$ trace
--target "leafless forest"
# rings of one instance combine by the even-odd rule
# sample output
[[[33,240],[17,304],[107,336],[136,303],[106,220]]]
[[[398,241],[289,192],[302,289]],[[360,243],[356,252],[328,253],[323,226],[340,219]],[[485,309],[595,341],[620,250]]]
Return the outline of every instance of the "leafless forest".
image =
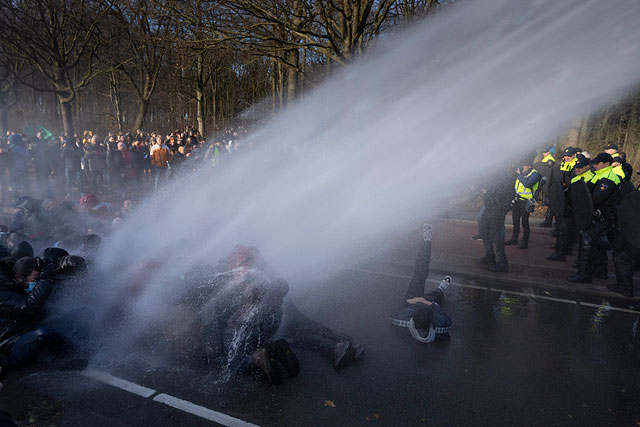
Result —
[[[72,133],[90,129],[98,132],[147,130],[168,131],[194,124],[204,136],[226,126],[267,116],[312,89],[333,70],[346,64],[363,54],[382,35],[451,6],[452,0],[217,0],[0,0],[0,130],[28,131],[40,125],[56,133]],[[577,145],[597,152],[604,142],[616,142],[628,155],[628,160],[637,167],[640,159],[640,93],[630,93],[625,101],[578,121],[557,143]]]

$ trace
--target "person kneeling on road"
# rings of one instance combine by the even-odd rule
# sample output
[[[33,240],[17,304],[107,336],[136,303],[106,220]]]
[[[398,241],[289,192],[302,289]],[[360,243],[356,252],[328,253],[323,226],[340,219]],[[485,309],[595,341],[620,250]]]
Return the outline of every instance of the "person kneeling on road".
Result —
[[[47,264],[40,270],[36,258],[27,257],[17,260],[13,268],[14,278],[2,277],[0,285],[0,353],[6,356],[8,360],[7,368],[24,367],[38,360],[47,351],[51,352],[55,357],[53,366],[59,369],[78,369],[83,368],[76,363],[72,363],[67,367],[68,362],[78,362],[58,360],[71,354],[71,346],[67,339],[60,334],[43,325],[43,320],[46,313],[45,306],[54,287],[50,280],[54,268],[53,264]],[[85,366],[87,361],[81,361]]]

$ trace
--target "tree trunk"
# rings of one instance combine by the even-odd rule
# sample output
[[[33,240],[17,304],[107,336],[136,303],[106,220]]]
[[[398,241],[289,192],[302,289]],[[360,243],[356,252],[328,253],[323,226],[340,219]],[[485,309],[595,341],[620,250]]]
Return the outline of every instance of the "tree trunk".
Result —
[[[1,135],[6,135],[7,131],[9,130],[8,127],[8,109],[3,105],[0,109],[0,129]]]
[[[211,93],[212,91],[211,97],[212,101],[211,102],[212,109],[211,113],[212,121],[214,132],[217,132],[217,107],[216,109],[217,102],[216,97],[217,99],[217,88],[216,75],[214,74],[210,80],[211,82]]]
[[[287,96],[286,101],[287,105],[291,105],[296,98],[297,94],[298,76],[297,68],[289,67],[287,69],[287,88],[286,86]],[[299,53],[297,49],[288,52],[288,62],[291,64],[298,64],[299,60]]]
[[[64,96],[59,94],[57,95],[59,104],[62,123],[63,131],[65,135],[70,137],[74,135],[73,118],[73,112],[72,107],[73,97]]]
[[[203,53],[199,52],[197,56],[197,67],[196,90],[195,89],[196,95],[197,109],[196,113],[199,133],[204,137],[206,132],[205,125],[205,98],[204,93],[205,85],[204,76]]]
[[[148,99],[144,100],[140,100],[140,102],[133,131],[142,130],[144,123],[148,110],[150,101]]]
[[[118,130],[122,132],[123,126],[121,101],[121,97],[115,72],[111,71],[109,82],[110,84],[110,93],[111,103],[113,106],[118,129]]]

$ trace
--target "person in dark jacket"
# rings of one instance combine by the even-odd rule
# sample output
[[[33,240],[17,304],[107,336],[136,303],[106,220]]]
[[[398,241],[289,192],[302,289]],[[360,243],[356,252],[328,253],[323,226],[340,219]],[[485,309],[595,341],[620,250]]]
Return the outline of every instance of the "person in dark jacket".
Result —
[[[30,190],[30,184],[28,172],[28,165],[31,159],[31,157],[20,134],[14,134],[9,137],[11,156],[11,174],[12,188],[20,194],[28,194]]]
[[[42,272],[38,270],[38,265],[36,259],[27,257],[17,260],[13,268],[14,277],[10,278],[3,275],[0,285],[0,352],[7,357],[9,367],[23,366],[37,359],[43,350],[57,341],[55,335],[50,334],[45,328],[40,328],[45,315],[45,305],[52,291],[52,286],[49,280],[49,276],[53,271],[53,265],[49,264]]]
[[[488,178],[482,192],[482,197],[484,204],[483,214],[479,221],[479,226],[480,234],[482,235],[485,255],[483,257],[476,260],[477,264],[486,266],[489,270],[497,272],[508,272],[508,264],[504,245],[505,231],[504,225],[506,213],[510,210],[513,197],[515,192],[513,184],[513,174],[510,169],[501,171]]]
[[[52,170],[51,163],[48,153],[47,142],[42,137],[42,132],[38,132],[36,136],[32,140],[32,142],[29,147],[29,151],[33,161],[33,168],[39,193],[40,196],[44,198],[51,197],[51,189],[49,183],[49,178]]]
[[[611,166],[613,162],[612,156],[606,153],[600,153],[591,161],[594,171],[594,176],[589,182],[594,212],[594,217],[590,227],[585,230],[580,231],[580,239],[581,251],[577,273],[568,277],[568,281],[576,283],[591,283],[592,276],[607,280],[608,276],[608,267],[607,250],[612,239],[608,236],[614,234],[620,190],[620,178],[614,172]]]
[[[68,138],[63,145],[61,154],[64,164],[65,188],[68,196],[70,196],[74,185],[77,185],[79,190],[83,190],[82,189],[81,160],[84,154],[84,152],[82,148],[78,146],[76,142]]]
[[[106,168],[106,150],[104,146],[99,144],[96,134],[84,148],[85,152],[86,169],[87,168],[90,185],[94,192],[99,193],[102,191],[104,184],[104,180]]]

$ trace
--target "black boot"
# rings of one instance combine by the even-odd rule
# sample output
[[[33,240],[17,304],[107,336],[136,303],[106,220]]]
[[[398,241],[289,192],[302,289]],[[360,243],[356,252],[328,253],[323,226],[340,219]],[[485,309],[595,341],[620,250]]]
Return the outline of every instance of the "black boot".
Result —
[[[513,237],[509,240],[505,241],[504,245],[516,245],[518,244],[518,240],[517,236],[515,237]]]
[[[518,246],[519,249],[528,249],[528,241],[524,240],[522,240]]]
[[[591,283],[592,279],[591,266],[591,253],[592,255],[591,238],[587,233],[583,233],[581,241],[582,251],[582,255],[580,258],[578,268],[578,272],[567,279],[569,281],[575,283]]]
[[[296,377],[299,373],[300,368],[298,359],[291,349],[287,341],[283,339],[280,339],[268,345],[268,353],[284,367],[290,377]]]
[[[633,281],[634,269],[631,261],[623,250],[615,250],[613,256],[616,278],[616,285],[607,285],[607,288],[612,291],[623,295],[630,298],[634,297],[634,285]]]
[[[581,283],[588,284],[592,283],[592,279],[591,279],[590,275],[585,275],[579,273],[579,272],[573,275],[572,275],[567,278],[568,281],[574,283]]]
[[[483,257],[475,260],[475,264],[480,265],[494,265],[496,264],[495,255],[493,254],[488,254]]]
[[[556,261],[565,261],[566,258],[564,254],[556,251],[557,252],[555,252],[551,254],[546,257],[547,260]]]
[[[608,272],[606,271],[595,271],[593,275],[595,278],[603,280],[608,280]]]
[[[487,268],[489,271],[496,272],[507,272],[509,271],[508,267],[508,263],[506,261],[504,262],[499,262],[494,265],[490,266]]]

